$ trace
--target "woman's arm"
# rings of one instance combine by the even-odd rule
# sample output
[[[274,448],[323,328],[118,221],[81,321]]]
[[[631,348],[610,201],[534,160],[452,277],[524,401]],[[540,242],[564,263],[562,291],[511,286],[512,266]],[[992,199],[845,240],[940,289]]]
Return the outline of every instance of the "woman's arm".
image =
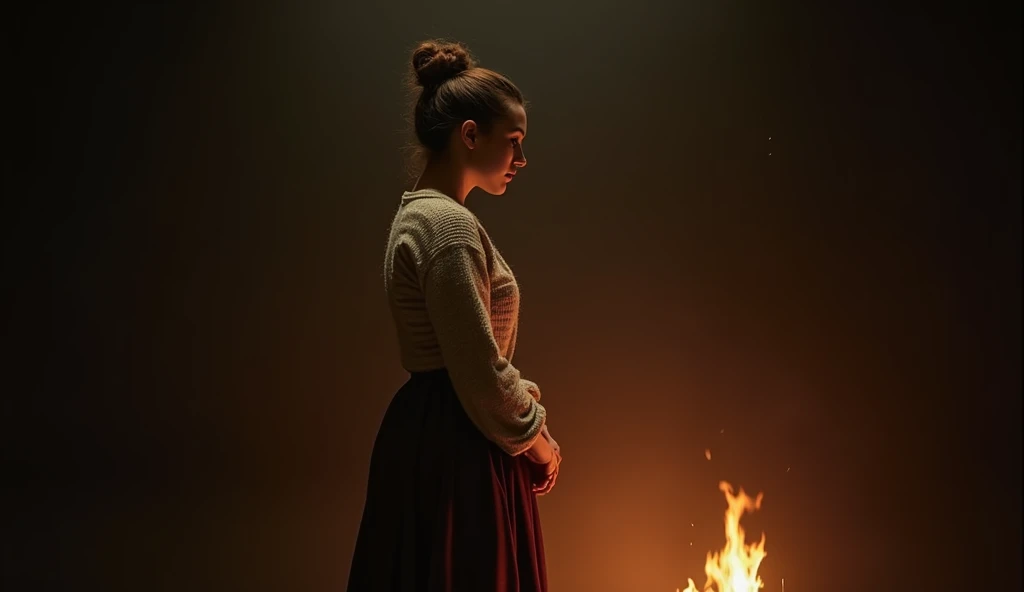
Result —
[[[427,265],[423,277],[425,299],[429,318],[456,393],[467,414],[482,433],[512,456],[537,448],[531,455],[546,462],[551,458],[550,443],[542,442],[541,431],[547,413],[530,391],[537,386],[527,380],[521,379],[519,371],[500,352],[491,328],[490,313],[490,283],[485,256],[481,246],[459,242],[438,250]]]
[[[555,454],[555,449],[545,436],[535,439],[534,443],[525,453],[528,459],[535,463],[545,465],[549,463]]]

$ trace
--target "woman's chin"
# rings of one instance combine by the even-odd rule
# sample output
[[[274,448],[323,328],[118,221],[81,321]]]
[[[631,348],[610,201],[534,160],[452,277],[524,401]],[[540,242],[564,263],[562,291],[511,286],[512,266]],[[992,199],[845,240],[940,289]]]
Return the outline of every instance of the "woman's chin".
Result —
[[[506,183],[503,182],[498,185],[493,187],[488,188],[484,188],[484,191],[491,195],[496,195],[494,196],[503,195],[506,191],[507,187]]]

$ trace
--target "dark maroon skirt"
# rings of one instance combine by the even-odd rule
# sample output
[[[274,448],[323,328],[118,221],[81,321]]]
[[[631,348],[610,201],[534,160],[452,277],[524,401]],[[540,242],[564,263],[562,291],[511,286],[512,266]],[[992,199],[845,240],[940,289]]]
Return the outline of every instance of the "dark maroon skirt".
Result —
[[[530,462],[524,456],[512,457],[484,437],[469,419],[456,396],[446,369],[413,374],[392,399],[380,427],[371,456],[367,496],[350,572],[347,592],[547,592],[547,582],[537,496],[531,491]]]

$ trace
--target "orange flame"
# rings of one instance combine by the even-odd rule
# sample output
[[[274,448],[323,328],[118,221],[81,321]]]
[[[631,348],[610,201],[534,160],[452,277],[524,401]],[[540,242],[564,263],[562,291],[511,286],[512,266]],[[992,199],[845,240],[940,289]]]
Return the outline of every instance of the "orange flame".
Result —
[[[726,543],[721,552],[708,553],[705,565],[707,580],[704,586],[704,591],[729,592],[754,592],[764,586],[761,578],[757,575],[757,571],[766,554],[764,550],[765,538],[763,532],[759,542],[749,545],[745,544],[745,532],[739,523],[743,512],[751,512],[760,508],[763,493],[759,493],[753,500],[741,488],[737,496],[732,494],[732,486],[723,480],[719,485],[719,489],[725,494],[728,504],[725,516]],[[688,587],[682,592],[698,592],[693,580],[688,578]]]

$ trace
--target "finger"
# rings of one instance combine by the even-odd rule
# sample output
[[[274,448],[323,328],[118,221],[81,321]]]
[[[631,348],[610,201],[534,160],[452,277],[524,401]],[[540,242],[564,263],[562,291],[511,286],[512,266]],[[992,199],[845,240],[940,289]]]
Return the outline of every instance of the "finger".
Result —
[[[540,487],[540,490],[544,493],[550,490],[552,482],[554,478],[555,474],[554,473],[550,475],[547,475]]]
[[[550,477],[545,484],[543,490],[542,495],[548,493],[553,489],[558,473],[557,469]]]

